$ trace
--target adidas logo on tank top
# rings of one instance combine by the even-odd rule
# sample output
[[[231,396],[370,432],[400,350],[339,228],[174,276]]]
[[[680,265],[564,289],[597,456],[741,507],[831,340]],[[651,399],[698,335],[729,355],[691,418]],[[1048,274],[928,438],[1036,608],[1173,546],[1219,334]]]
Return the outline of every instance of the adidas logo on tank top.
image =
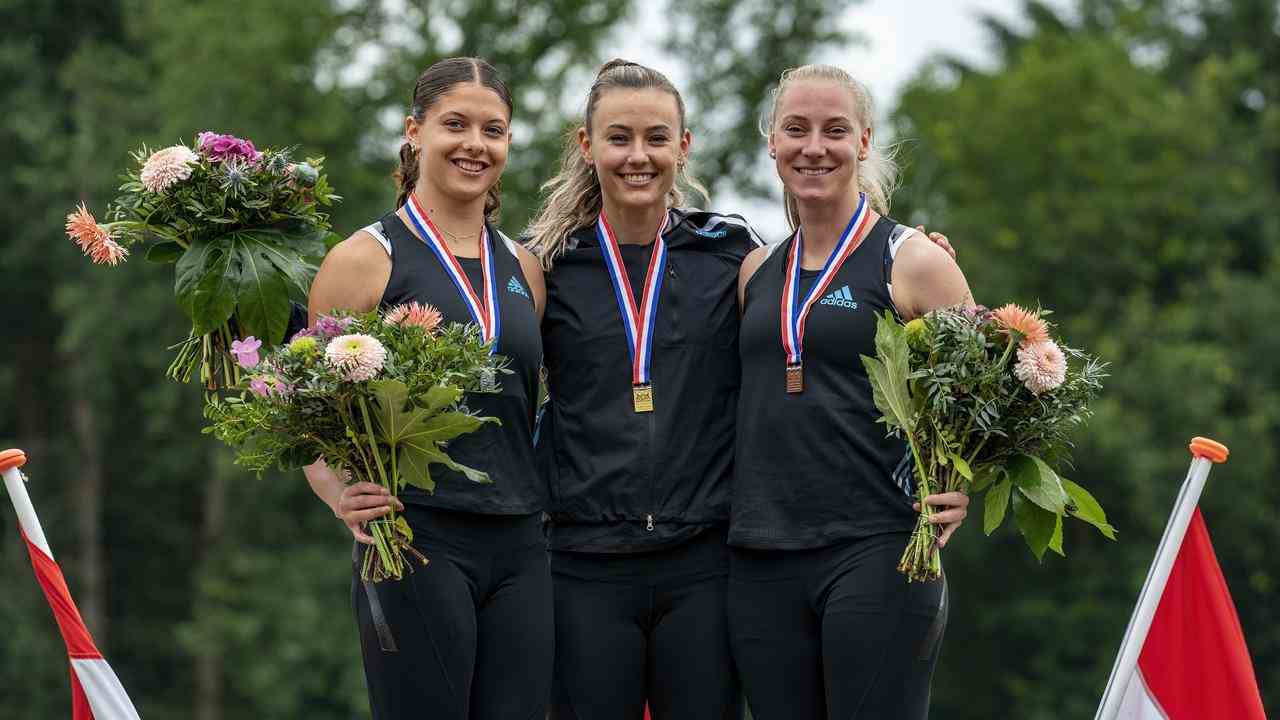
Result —
[[[507,284],[507,291],[520,295],[526,298],[530,298],[522,284],[513,276],[511,276]]]
[[[849,289],[848,284],[839,289],[829,293],[820,301],[820,305],[829,305],[849,309],[857,309],[858,305]]]

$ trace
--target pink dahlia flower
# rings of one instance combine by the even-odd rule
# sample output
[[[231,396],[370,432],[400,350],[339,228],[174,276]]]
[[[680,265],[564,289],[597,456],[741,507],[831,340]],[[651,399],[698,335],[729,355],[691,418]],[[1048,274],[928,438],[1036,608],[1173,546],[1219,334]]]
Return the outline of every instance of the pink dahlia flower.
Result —
[[[206,131],[198,134],[197,141],[200,152],[215,162],[222,162],[229,159],[240,158],[256,164],[262,154],[256,149],[251,141],[228,135]]]
[[[258,365],[260,361],[259,350],[261,346],[261,341],[252,335],[242,340],[233,340],[230,352],[235,357],[238,364],[243,368],[249,369]]]
[[[94,263],[116,265],[127,257],[128,251],[112,239],[108,229],[99,224],[83,203],[76,210],[66,216],[66,231],[68,235]]]
[[[1013,369],[1015,375],[1032,392],[1037,395],[1057,388],[1065,381],[1067,365],[1064,353],[1057,344],[1050,340],[1020,345],[1017,354],[1017,361]]]
[[[198,155],[183,145],[176,145],[155,152],[145,162],[140,174],[140,182],[151,193],[161,193],[177,183],[189,178],[192,173],[192,165],[198,162]]]
[[[385,312],[384,321],[388,325],[411,326],[419,327],[430,334],[442,321],[442,315],[437,309],[428,304],[421,304],[417,302],[412,302],[405,304],[398,305]]]
[[[326,345],[325,356],[328,363],[343,372],[347,380],[354,382],[368,380],[376,376],[382,369],[386,359],[386,349],[376,338],[363,334],[339,335]]]

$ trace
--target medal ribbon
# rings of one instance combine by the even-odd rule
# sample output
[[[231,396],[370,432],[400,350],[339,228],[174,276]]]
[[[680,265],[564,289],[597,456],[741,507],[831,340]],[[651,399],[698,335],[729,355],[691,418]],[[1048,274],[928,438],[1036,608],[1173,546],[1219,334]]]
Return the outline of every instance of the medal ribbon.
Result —
[[[597,222],[596,233],[613,286],[627,336],[632,360],[633,385],[641,385],[650,383],[650,367],[654,321],[666,264],[666,247],[663,235],[668,225],[669,216],[665,213],[655,238],[640,305],[638,309],[616,238],[602,211]]]
[[[482,336],[485,341],[491,341],[490,354],[495,354],[500,331],[500,313],[497,301],[498,294],[492,248],[487,226],[482,227],[479,244],[483,289],[483,297],[479,296],[475,291],[457,259],[423,209],[415,196],[411,192],[406,208],[410,220],[428,248],[433,252],[461,295],[472,317],[482,330]]]
[[[809,312],[838,272],[843,263],[857,246],[856,240],[870,216],[865,194],[860,192],[859,204],[814,284],[803,298],[798,297],[803,238],[802,229],[797,231],[788,255],[781,305],[782,342],[789,366],[801,365],[805,323]]]

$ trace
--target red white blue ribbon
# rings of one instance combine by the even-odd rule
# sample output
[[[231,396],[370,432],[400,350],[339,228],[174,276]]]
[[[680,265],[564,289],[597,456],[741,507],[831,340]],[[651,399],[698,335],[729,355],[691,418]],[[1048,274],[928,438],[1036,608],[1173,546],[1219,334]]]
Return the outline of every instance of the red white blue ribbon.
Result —
[[[803,230],[797,231],[788,255],[781,306],[782,343],[787,356],[787,364],[791,366],[801,365],[805,323],[809,312],[838,272],[843,263],[858,245],[857,238],[861,237],[863,227],[871,215],[864,193],[860,193],[858,206],[814,284],[803,298],[799,297],[801,259],[803,255]]]
[[[637,305],[616,238],[603,212],[597,220],[596,233],[613,287],[628,340],[632,359],[633,385],[649,385],[654,321],[665,270],[667,248],[663,237],[669,222],[669,214],[665,213],[655,238],[640,305]]]
[[[422,240],[435,255],[461,295],[474,321],[481,327],[483,339],[491,342],[489,354],[495,354],[501,329],[496,276],[494,269],[493,250],[487,227],[483,225],[479,241],[483,297],[475,291],[457,259],[443,240],[441,235],[419,203],[415,195],[411,193],[405,207],[410,220]]]

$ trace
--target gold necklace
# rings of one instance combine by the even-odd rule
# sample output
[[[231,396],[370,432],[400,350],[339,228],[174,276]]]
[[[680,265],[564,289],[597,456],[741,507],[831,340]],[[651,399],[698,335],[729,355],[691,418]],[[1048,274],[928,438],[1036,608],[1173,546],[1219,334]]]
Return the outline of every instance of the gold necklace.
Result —
[[[451,239],[456,242],[478,237],[481,233],[478,231],[473,233],[460,235],[459,234],[455,234],[437,225],[437,227],[443,233]]]

